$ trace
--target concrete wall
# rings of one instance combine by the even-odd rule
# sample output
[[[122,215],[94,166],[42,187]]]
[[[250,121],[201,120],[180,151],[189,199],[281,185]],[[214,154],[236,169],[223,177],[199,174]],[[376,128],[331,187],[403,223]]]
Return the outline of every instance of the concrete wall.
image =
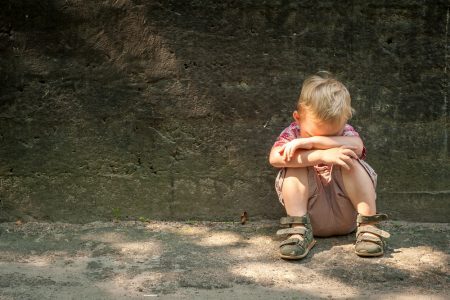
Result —
[[[132,218],[236,220],[244,209],[254,218],[276,218],[284,214],[273,188],[276,170],[268,164],[268,153],[276,137],[291,121],[291,115],[304,77],[321,69],[333,72],[349,87],[357,113],[351,122],[360,132],[368,149],[368,161],[379,173],[378,202],[380,211],[389,213],[396,219],[424,221],[449,221],[450,203],[450,159],[448,145],[449,120],[448,51],[449,7],[447,1],[215,1],[61,0],[21,1],[4,0],[0,5],[0,179],[1,219],[30,218],[82,222],[115,217]]]

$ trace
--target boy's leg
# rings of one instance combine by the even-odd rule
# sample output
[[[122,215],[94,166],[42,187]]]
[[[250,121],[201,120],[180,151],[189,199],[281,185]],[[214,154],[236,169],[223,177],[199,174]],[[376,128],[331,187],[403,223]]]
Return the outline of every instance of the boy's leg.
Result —
[[[306,256],[315,243],[309,216],[307,212],[309,194],[308,182],[308,168],[287,168],[282,185],[281,192],[283,201],[288,217],[281,220],[282,225],[288,225],[292,228],[279,230],[276,234],[288,234],[288,239],[284,240],[280,245],[280,253],[282,258],[289,259],[299,259]]]
[[[282,191],[282,195],[286,211],[289,216],[302,216],[307,213],[308,199],[309,192],[308,189],[308,172],[307,168],[287,168],[287,169],[283,183]]]
[[[355,252],[361,256],[379,256],[384,254],[383,243],[381,237],[388,238],[389,234],[373,226],[381,220],[385,220],[386,215],[378,215],[376,211],[376,196],[374,183],[366,170],[359,161],[353,159],[353,164],[350,170],[341,169],[342,177],[347,196],[349,197],[358,213],[358,223],[357,240],[355,246]]]
[[[350,170],[348,170],[341,168],[342,177],[344,185],[347,195],[353,204],[358,213],[365,216],[371,216],[376,214],[376,197],[375,188],[373,183],[370,177],[365,169],[361,165],[357,160],[353,160],[353,164]]]

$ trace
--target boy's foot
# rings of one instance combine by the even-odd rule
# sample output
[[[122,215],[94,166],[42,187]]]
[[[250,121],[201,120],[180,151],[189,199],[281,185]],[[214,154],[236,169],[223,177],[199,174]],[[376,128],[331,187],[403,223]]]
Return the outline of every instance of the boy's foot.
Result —
[[[378,214],[371,216],[365,216],[358,214],[357,221],[358,228],[356,234],[355,253],[360,256],[367,257],[382,256],[384,253],[384,242],[381,238],[389,238],[391,234],[378,228],[374,224],[387,219],[387,215],[382,214]]]
[[[280,243],[280,254],[281,258],[294,260],[304,258],[308,254],[310,249],[315,245],[315,241],[313,237],[312,229],[308,215],[300,217],[289,217],[281,218],[280,223],[283,225],[289,225],[290,228],[281,229],[277,231],[277,234],[280,235],[288,234],[288,238]]]

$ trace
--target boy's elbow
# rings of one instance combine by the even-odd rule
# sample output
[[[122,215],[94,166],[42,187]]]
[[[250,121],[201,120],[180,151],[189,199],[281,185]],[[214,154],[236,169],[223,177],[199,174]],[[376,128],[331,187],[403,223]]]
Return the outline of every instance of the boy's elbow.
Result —
[[[275,155],[272,155],[269,157],[269,161],[270,165],[271,165],[276,168],[280,168],[284,167],[283,163],[281,162],[280,157],[276,157]]]
[[[276,167],[275,164],[276,163],[274,158],[271,156],[269,156],[269,164],[273,166],[274,167]]]
[[[280,148],[272,148],[272,149],[269,155],[269,164],[274,167],[277,168],[281,168],[285,167],[285,162],[282,156],[279,151]]]
[[[356,149],[354,151],[357,156],[360,157],[362,156],[364,151],[363,148],[364,150],[364,145],[361,139],[359,139],[357,144],[356,145]]]
[[[357,148],[356,153],[358,157],[358,158],[363,159],[364,159],[365,155],[365,148],[362,144],[362,146]]]

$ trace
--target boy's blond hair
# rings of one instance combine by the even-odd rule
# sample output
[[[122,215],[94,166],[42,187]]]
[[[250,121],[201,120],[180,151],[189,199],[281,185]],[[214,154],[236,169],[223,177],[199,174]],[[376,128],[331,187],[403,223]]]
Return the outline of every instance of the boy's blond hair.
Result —
[[[350,95],[346,87],[339,81],[335,79],[331,73],[325,71],[321,71],[307,78],[303,84],[297,107],[300,113],[304,113],[305,109],[313,114],[313,117],[317,118],[318,120],[335,124],[340,124],[350,119],[353,113],[353,109],[351,106],[351,100]]]

